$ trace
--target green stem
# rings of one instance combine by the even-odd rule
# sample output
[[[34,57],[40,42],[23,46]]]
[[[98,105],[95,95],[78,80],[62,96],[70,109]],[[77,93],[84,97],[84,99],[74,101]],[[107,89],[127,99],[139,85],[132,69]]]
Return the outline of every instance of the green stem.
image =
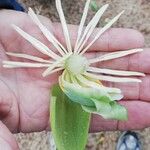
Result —
[[[58,150],[84,150],[87,141],[89,128],[90,118],[91,115],[83,110],[80,105],[71,101],[63,92],[60,88],[59,85],[55,85],[52,89],[50,107],[50,118],[52,133],[54,137],[55,142]]]

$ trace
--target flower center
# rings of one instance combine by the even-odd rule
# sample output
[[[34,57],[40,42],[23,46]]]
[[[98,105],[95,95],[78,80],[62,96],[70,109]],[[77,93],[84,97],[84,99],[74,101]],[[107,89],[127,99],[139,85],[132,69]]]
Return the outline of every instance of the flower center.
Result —
[[[82,56],[75,54],[71,55],[65,62],[65,69],[69,71],[70,72],[75,75],[80,74],[86,71],[86,69],[88,66],[88,62],[86,58]]]

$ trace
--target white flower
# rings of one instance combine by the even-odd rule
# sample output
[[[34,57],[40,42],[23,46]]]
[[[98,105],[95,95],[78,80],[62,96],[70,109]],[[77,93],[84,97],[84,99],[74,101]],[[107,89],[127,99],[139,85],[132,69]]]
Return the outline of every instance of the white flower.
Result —
[[[72,100],[81,104],[82,108],[87,111],[96,113],[100,114],[105,118],[123,119],[122,115],[121,117],[117,116],[116,112],[119,113],[119,111],[126,113],[124,109],[119,105],[118,106],[114,100],[119,100],[123,97],[121,93],[120,89],[114,88],[104,87],[100,81],[121,82],[141,82],[140,79],[125,77],[114,77],[117,76],[144,76],[144,74],[139,72],[125,71],[98,68],[96,67],[92,67],[91,64],[95,63],[114,59],[139,52],[143,51],[143,49],[135,49],[117,52],[106,54],[97,58],[87,59],[84,55],[87,50],[91,47],[97,39],[117,21],[124,11],[123,11],[116,16],[108,23],[102,28],[98,32],[92,41],[86,46],[87,42],[89,38],[93,32],[101,17],[107,8],[108,4],[99,9],[95,15],[84,29],[84,26],[90,4],[90,0],[87,0],[78,30],[76,42],[73,48],[71,44],[70,37],[65,18],[63,12],[60,0],[56,0],[56,6],[60,19],[63,31],[66,44],[66,47],[60,43],[48,29],[44,26],[42,24],[36,15],[30,7],[28,14],[33,21],[39,28],[50,43],[52,43],[59,53],[57,53],[52,50],[38,40],[27,33],[15,25],[12,25],[15,30],[23,37],[33,45],[37,50],[46,55],[51,59],[47,60],[37,57],[25,54],[17,53],[13,53],[7,52],[7,55],[17,57],[23,58],[34,61],[36,63],[9,61],[3,61],[3,66],[7,68],[31,67],[36,68],[46,68],[42,75],[44,77],[56,72],[64,70],[62,75],[59,78],[59,84],[62,89],[68,96]]]

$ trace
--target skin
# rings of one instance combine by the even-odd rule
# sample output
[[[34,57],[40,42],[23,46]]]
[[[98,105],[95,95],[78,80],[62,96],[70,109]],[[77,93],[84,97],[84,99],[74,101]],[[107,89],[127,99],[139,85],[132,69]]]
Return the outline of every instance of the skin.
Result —
[[[47,58],[40,53],[28,42],[12,29],[11,25],[12,23],[17,25],[30,34],[34,36],[54,50],[52,45],[47,41],[37,27],[25,13],[8,10],[1,10],[0,13],[0,35],[0,103],[0,146],[7,146],[7,149],[19,149],[17,143],[11,133],[25,132],[26,133],[47,130],[50,128],[49,121],[49,90],[52,85],[57,82],[58,74],[55,74],[45,78],[41,76],[43,69],[7,69],[2,67],[2,60],[21,60],[19,59],[7,57],[5,53],[6,51],[13,52],[20,52],[38,56],[40,57]],[[150,76],[150,50],[145,47],[143,52],[114,60],[96,64],[97,67],[118,69],[125,70],[139,71],[144,73],[147,75],[141,78],[142,83],[103,83],[109,86],[118,87],[123,91],[124,99],[120,103],[126,107],[128,111],[128,121],[123,122],[117,121],[105,120],[99,116],[93,115],[91,122],[91,132],[95,132],[105,130],[116,130],[139,129],[145,128],[150,126]],[[137,30],[118,28],[113,28],[103,34],[89,50],[87,56],[90,57],[95,57],[108,52],[135,48],[144,47],[144,38]],[[41,16],[39,16],[44,25],[53,32],[53,33],[64,45],[64,40],[62,30],[59,23],[51,23],[49,19]],[[77,31],[77,26],[69,25],[69,29],[71,36],[72,45],[74,45]],[[96,29],[94,33],[96,33],[99,29]]]

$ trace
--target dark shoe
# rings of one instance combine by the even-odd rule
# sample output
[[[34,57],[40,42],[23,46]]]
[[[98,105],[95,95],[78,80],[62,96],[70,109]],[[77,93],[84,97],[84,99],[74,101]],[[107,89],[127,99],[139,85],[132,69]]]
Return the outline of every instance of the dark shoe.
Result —
[[[141,141],[140,143],[139,136],[138,137],[137,133],[130,131],[125,131],[127,132],[123,132],[119,138],[117,144],[116,150],[142,150]]]

